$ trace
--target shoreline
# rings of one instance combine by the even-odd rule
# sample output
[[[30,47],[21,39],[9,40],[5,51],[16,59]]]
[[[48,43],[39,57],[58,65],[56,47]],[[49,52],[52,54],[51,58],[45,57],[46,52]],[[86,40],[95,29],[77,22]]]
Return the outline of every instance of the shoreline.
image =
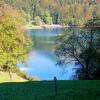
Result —
[[[52,29],[61,28],[65,28],[70,27],[68,25],[64,26],[58,24],[54,24],[50,25],[46,24],[45,25],[37,26],[33,25],[31,26],[27,26],[26,24],[25,28],[28,29]]]

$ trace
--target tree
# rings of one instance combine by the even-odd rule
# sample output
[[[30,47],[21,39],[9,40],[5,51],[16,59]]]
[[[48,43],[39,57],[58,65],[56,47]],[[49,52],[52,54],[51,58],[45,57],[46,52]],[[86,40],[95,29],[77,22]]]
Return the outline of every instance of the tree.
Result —
[[[46,24],[52,24],[53,23],[52,18],[48,10],[47,10],[44,12],[43,19]]]
[[[46,19],[46,23],[50,25],[53,24],[52,19],[52,17],[47,17]]]
[[[90,20],[86,23],[84,28],[76,30],[75,25],[72,27],[70,28],[72,29],[67,30],[66,34],[65,34],[58,36],[57,40],[56,53],[56,54],[59,58],[58,64],[61,65],[70,63],[72,61],[76,63],[79,67],[78,71],[77,69],[77,74],[79,78],[84,79],[94,79],[94,74],[97,75],[94,73],[98,73],[99,70],[100,72],[100,46],[99,48],[100,42],[100,33],[99,35],[100,29],[100,18],[96,17],[95,18]],[[100,75],[98,78],[100,79]]]
[[[27,34],[25,30],[24,30],[22,26],[26,23],[25,22],[21,15],[17,10],[13,10],[13,8],[8,6],[7,4],[2,4],[4,5],[0,6],[0,14],[1,12],[2,16],[0,16],[0,70],[4,71],[8,71],[10,72],[12,68],[15,68],[16,67],[18,63],[23,62],[25,62],[25,60],[28,56],[28,54],[31,49],[32,43],[30,38]]]
[[[38,16],[37,15],[34,19],[34,25],[40,26],[42,23],[41,18]]]
[[[100,44],[100,33],[99,35],[100,29],[100,18],[98,17],[93,18],[95,19],[89,20],[87,24],[85,24],[86,30],[88,32],[87,34],[88,38],[84,40],[86,40],[86,46],[85,48],[80,55],[80,56],[83,60],[83,63],[85,63],[85,66],[83,71],[82,71],[84,75],[85,78],[88,79],[100,79],[100,75],[95,77],[95,76],[94,74],[98,72],[99,70],[100,72],[100,66],[99,68],[100,64],[100,56],[99,58],[100,52],[100,46],[99,48]]]

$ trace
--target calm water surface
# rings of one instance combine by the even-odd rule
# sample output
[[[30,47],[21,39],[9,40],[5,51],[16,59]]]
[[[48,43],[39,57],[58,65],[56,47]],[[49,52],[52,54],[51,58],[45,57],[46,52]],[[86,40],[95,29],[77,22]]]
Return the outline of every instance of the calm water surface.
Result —
[[[55,39],[58,33],[59,34],[63,34],[63,29],[54,29],[50,30],[43,29],[39,30],[29,30],[28,34],[31,36],[34,44],[33,50],[31,51],[30,52],[30,57],[27,59],[27,67],[25,67],[26,65],[24,64],[19,64],[21,69],[21,70],[25,70],[27,71],[29,75],[37,76],[40,80],[52,80],[54,76],[56,76],[58,80],[68,80],[72,79],[72,75],[73,71],[72,68],[75,67],[73,63],[68,65],[67,65],[66,69],[64,66],[58,66],[56,65],[57,61],[57,58],[54,53],[55,47]]]

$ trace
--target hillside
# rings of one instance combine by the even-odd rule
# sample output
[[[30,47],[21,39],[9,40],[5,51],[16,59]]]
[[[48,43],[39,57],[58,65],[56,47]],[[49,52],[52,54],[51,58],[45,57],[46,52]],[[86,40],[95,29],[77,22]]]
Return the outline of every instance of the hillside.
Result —
[[[100,81],[58,81],[57,84],[58,89],[58,93],[55,97],[54,86],[54,82],[52,81],[39,81],[41,82],[37,81],[39,82],[30,82],[14,83],[6,83],[0,84],[0,100],[100,100]]]

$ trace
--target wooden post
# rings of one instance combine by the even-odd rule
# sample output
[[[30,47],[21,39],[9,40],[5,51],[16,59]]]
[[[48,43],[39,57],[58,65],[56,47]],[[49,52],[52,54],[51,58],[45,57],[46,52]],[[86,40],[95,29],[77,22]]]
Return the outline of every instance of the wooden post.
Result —
[[[54,86],[55,90],[55,94],[56,96],[58,91],[57,88],[57,79],[58,78],[54,77]]]

